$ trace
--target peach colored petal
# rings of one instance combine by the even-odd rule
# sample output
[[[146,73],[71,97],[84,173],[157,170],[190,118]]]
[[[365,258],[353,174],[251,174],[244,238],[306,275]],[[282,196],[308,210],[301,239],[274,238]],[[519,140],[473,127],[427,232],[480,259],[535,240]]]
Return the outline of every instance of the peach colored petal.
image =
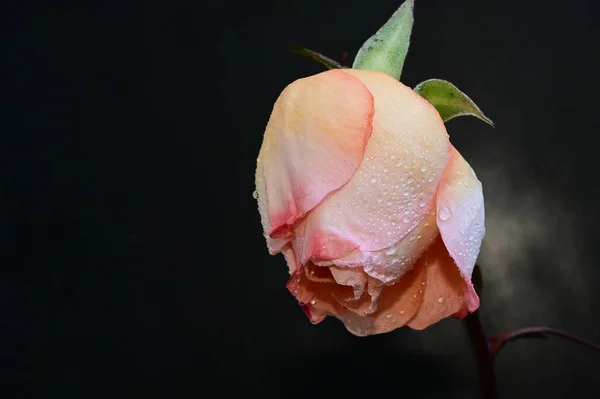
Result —
[[[452,146],[450,159],[439,186],[436,202],[437,206],[437,224],[447,250],[458,266],[464,278],[470,281],[475,263],[477,259],[485,232],[485,220],[484,201],[482,187],[473,170],[456,149]]]
[[[286,285],[288,289],[297,300],[313,324],[319,323],[327,316],[349,311],[344,309],[332,295],[337,295],[341,298],[352,295],[352,287],[340,286],[334,283],[324,283],[313,281],[306,276],[312,272],[301,269],[309,267],[309,264],[301,268],[296,270],[290,277]],[[328,273],[328,268],[318,268]]]
[[[349,286],[353,288],[353,292],[354,296],[353,299],[358,300],[363,294],[366,283],[366,276],[361,270],[335,267],[328,267],[331,273],[337,284],[342,285]]]
[[[349,331],[355,335],[362,336],[385,333],[407,325],[414,329],[421,330],[445,318],[452,317],[461,318],[479,307],[479,299],[470,282],[465,280],[446,249],[440,235],[407,274],[393,285],[383,285],[375,279],[368,278],[368,296],[365,292],[359,299],[355,299],[352,286],[336,284],[334,279],[321,277],[320,282],[308,278],[311,272],[297,270],[290,278],[287,287],[298,300],[311,321],[316,324],[329,315],[333,316],[341,320]],[[310,263],[305,266],[306,270],[318,270],[324,277],[337,268],[319,267]]]
[[[366,145],[372,132],[373,99],[368,89],[359,79],[338,70],[332,70],[293,82],[284,90],[276,102],[267,126],[257,162],[256,182],[259,207],[265,234],[271,238],[287,238],[291,236],[294,223],[323,200],[328,194],[346,184],[361,163]],[[271,252],[282,248],[282,242],[271,242]]]
[[[349,75],[356,76],[368,87],[374,98],[376,111],[373,120],[373,133],[367,145],[363,161],[349,182],[329,196],[308,214],[305,238],[308,242],[314,239],[318,244],[306,246],[301,260],[310,259],[316,262],[338,259],[348,254],[355,247],[363,252],[380,250],[393,246],[406,236],[435,208],[435,193],[449,156],[449,141],[443,122],[434,107],[403,84],[380,72],[344,70]],[[326,251],[314,252],[320,247],[328,249]],[[393,263],[388,262],[383,268],[392,267]]]
[[[307,263],[304,267],[306,277],[311,281],[319,283],[330,283],[335,284],[336,282],[332,275],[332,274],[328,268],[319,267],[311,263]]]
[[[348,330],[355,335],[364,336],[385,333],[401,327],[411,320],[420,307],[423,296],[423,284],[425,275],[421,268],[415,267],[394,285],[383,287],[377,300],[376,312],[363,316],[353,313],[342,313],[334,315],[343,322]]]
[[[319,204],[301,223],[295,230],[294,240],[294,244],[298,252],[301,263],[306,263],[307,261],[330,260],[339,258],[345,256],[354,250],[359,246],[345,232],[327,224],[319,224],[323,221],[317,217],[319,213],[318,209],[323,205]]]
[[[416,261],[422,254],[434,241],[440,235],[436,223],[435,211],[432,211],[406,236],[399,242],[387,248],[378,251],[370,252],[363,252],[357,249],[353,251],[346,256],[329,262],[336,265],[346,267],[362,267],[365,272],[370,276],[377,279],[382,282],[388,284],[395,282],[411,269]]]
[[[293,247],[289,244],[284,245],[281,250],[287,263],[289,268],[289,273],[292,274],[298,267],[298,265],[295,252],[294,253]]]
[[[364,294],[364,285],[361,292],[357,293],[356,287],[354,287],[354,297],[341,297],[339,293],[332,293],[332,297],[344,308],[360,316],[366,316],[374,313],[377,309],[377,301],[384,285],[378,280],[369,277],[361,271],[357,270],[350,270],[355,273],[359,273],[363,276],[367,290],[367,294]],[[332,274],[336,267],[330,267]]]
[[[342,270],[338,268],[320,267],[309,262],[304,266],[305,276],[308,280],[300,279],[298,275],[293,275],[288,284],[288,288],[293,286],[293,281],[297,281],[301,282],[301,288],[311,291],[310,303],[304,300],[304,307],[310,307],[318,303],[321,305],[316,307],[322,311],[326,310],[330,308],[339,310],[329,314],[347,313],[349,311],[361,315],[372,313],[372,309],[379,293],[378,288],[371,283],[365,275],[357,270]],[[363,295],[365,285],[368,285],[367,291],[369,295]],[[319,314],[318,309],[314,309],[310,314]],[[299,301],[303,304],[302,296],[298,296]],[[333,274],[337,275],[337,281]]]
[[[351,287],[328,283],[320,284],[309,280],[303,272],[297,271],[290,277],[287,286],[291,293],[296,297],[311,321],[315,324],[323,320],[329,314],[341,320],[350,332],[358,336],[364,336],[388,332],[403,326],[415,315],[419,308],[423,297],[424,268],[415,268],[409,272],[397,283],[391,286],[385,286],[375,285],[373,295],[378,294],[376,311],[373,313],[370,300],[363,295],[359,301],[340,301],[344,298],[349,298],[353,296],[353,291]]]
[[[258,204],[258,207],[264,234],[267,242],[267,247],[271,255],[274,255],[280,252],[290,239],[288,238],[271,238],[265,233],[271,230],[269,218],[268,217],[268,207],[266,191],[264,164],[259,156],[257,160],[256,175],[255,173],[256,190],[254,194]],[[292,267],[290,264],[290,270]]]
[[[417,330],[421,330],[445,318],[452,316],[462,318],[467,312],[476,310],[479,304],[479,300],[469,281],[465,281],[454,261],[449,255],[440,236],[419,260],[418,267],[425,271],[425,280],[423,301],[418,311],[407,326]],[[476,301],[477,306],[473,309]]]

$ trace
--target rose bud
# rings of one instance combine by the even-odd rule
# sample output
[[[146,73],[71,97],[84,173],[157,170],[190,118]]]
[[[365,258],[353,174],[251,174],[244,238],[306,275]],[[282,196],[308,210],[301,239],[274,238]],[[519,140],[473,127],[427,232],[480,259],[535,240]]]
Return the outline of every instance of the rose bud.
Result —
[[[381,72],[350,69],[335,69],[293,82],[281,94],[275,104],[266,128],[256,167],[256,193],[261,220],[269,251],[273,255],[283,252],[291,275],[287,287],[300,303],[313,324],[320,323],[328,314],[339,318],[351,333],[362,336],[387,332],[406,325],[419,331],[447,317],[462,318],[479,307],[479,299],[470,280],[485,231],[482,186],[472,169],[450,142],[443,122],[435,108],[407,86]]]

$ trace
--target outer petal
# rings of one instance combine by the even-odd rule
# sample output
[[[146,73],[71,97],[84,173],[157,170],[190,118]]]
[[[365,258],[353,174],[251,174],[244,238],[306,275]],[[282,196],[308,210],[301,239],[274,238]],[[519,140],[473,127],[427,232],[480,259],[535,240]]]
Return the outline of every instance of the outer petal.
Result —
[[[479,305],[479,300],[469,281],[465,281],[445,247],[440,236],[421,258],[417,266],[422,269],[425,276],[424,292],[422,304],[412,320],[407,325],[414,329],[421,330],[445,318],[452,316],[462,318],[467,312],[476,310]]]
[[[365,151],[364,160],[350,181],[311,211],[307,218],[304,250],[300,255],[301,263],[309,259],[317,262],[342,258],[356,248],[363,252],[381,250],[393,246],[406,236],[435,208],[435,193],[448,159],[450,146],[443,122],[434,107],[409,88],[383,73],[371,71],[343,70],[348,74],[359,77],[372,93],[375,100],[375,113],[373,121],[373,133]],[[384,264],[384,268],[392,264]]]
[[[273,238],[285,238],[290,236],[294,223],[323,200],[328,194],[346,184],[362,162],[364,151],[372,131],[373,98],[366,86],[357,78],[336,69],[293,82],[285,89],[276,102],[265,132],[263,143],[257,162],[256,182],[259,205],[265,234]],[[276,253],[287,240],[269,242],[271,251]]]
[[[442,178],[437,195],[437,224],[447,250],[458,266],[464,278],[470,281],[475,263],[477,259],[485,232],[485,217],[482,187],[473,170],[456,149],[452,147],[450,160]]]

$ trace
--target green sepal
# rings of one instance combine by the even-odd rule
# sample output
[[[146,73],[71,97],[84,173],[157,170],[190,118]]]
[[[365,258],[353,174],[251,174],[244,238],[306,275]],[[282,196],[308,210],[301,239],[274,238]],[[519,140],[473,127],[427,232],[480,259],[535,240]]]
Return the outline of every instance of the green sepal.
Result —
[[[445,122],[459,116],[470,115],[475,117],[494,127],[493,121],[487,117],[473,101],[464,93],[451,83],[447,81],[439,79],[431,79],[418,84],[413,90],[433,105],[439,113],[443,121]]]
[[[413,14],[414,4],[414,0],[407,0],[402,4],[385,24],[371,37],[361,46],[355,58],[352,68],[364,70],[376,70],[387,74],[399,81],[410,42],[410,37],[414,21]]]

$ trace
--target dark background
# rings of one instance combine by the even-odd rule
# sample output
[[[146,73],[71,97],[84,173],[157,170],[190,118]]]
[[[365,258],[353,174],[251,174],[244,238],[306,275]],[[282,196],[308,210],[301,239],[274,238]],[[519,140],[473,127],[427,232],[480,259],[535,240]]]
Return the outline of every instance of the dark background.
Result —
[[[407,329],[368,338],[354,338],[334,318],[312,327],[285,287],[288,272],[282,256],[268,256],[253,194],[255,161],[272,104],[288,82],[322,71],[323,67],[286,50],[290,44],[299,44],[335,58],[348,51],[350,63],[358,48],[393,12],[401,1],[262,1],[227,3],[173,0],[169,2],[94,1],[27,4],[13,1],[3,13],[0,145],[0,380],[4,398],[75,396],[80,397],[212,397],[225,394],[279,398],[389,396],[476,398],[476,369],[462,323],[447,319],[421,333]],[[473,98],[498,126],[494,129],[471,117],[447,122],[452,141],[473,167],[484,184],[488,231],[480,256],[485,285],[480,312],[490,334],[527,325],[552,325],[600,342],[599,238],[598,120],[600,9],[594,0],[544,1],[417,0],[412,43],[401,80],[411,86],[432,77],[450,80]],[[500,398],[600,397],[600,355],[562,340],[520,341],[507,346],[496,361]]]

